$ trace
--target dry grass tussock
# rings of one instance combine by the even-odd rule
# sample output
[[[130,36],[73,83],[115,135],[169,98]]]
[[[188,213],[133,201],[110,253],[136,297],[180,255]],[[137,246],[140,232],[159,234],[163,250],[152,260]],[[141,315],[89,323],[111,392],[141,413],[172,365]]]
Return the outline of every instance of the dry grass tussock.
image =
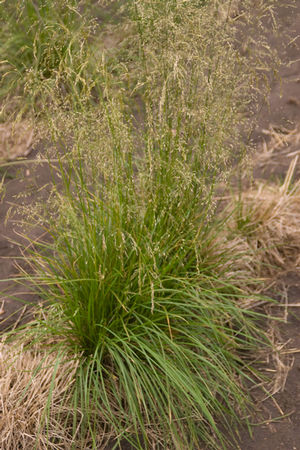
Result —
[[[104,449],[115,438],[100,411],[97,412],[96,434],[92,436],[88,433],[83,436],[80,431],[80,427],[86,418],[83,410],[78,406],[76,413],[70,401],[72,388],[74,384],[80,360],[65,354],[58,358],[56,352],[48,352],[41,344],[30,346],[30,338],[26,340],[22,332],[11,342],[7,342],[7,335],[0,340],[0,448],[4,450],[19,450],[36,449],[67,450],[72,449],[77,450],[97,448]],[[60,343],[49,339],[44,343],[47,348]],[[152,433],[155,442],[160,442],[153,429],[149,429],[149,437]]]
[[[58,420],[57,408],[61,401],[66,395],[76,370],[76,364],[73,360],[62,365],[58,372],[55,368],[56,355],[36,350],[24,350],[24,343],[14,347],[3,340],[0,345],[0,448],[8,450],[35,448],[37,435],[39,438],[39,449],[52,449],[71,448],[72,440],[68,437],[68,433],[63,420]],[[45,432],[45,406],[48,402],[49,392],[52,392],[51,402],[48,406],[51,410],[51,414],[47,415],[48,424],[48,432]],[[60,419],[62,419],[61,406],[60,408]]]
[[[299,155],[300,131],[299,126],[291,130],[276,130],[272,129],[267,133],[270,137],[269,142],[264,144],[263,152],[256,156],[254,165],[271,164],[276,163],[276,156],[292,158],[284,180],[281,184],[261,181],[257,180],[252,187],[235,196],[230,206],[231,211],[235,211],[229,222],[229,235],[228,228],[224,234],[224,245],[239,251],[244,256],[237,261],[237,266],[241,269],[238,273],[241,278],[245,278],[252,273],[254,279],[262,279],[265,283],[250,286],[252,293],[256,290],[265,292],[268,286],[278,285],[278,274],[285,271],[294,270],[299,267],[300,235],[299,223],[300,219],[300,181],[298,176],[299,164]],[[283,339],[278,326],[278,322],[273,319],[274,309],[269,305],[265,311],[270,318],[267,325],[272,351],[267,351],[261,358],[267,374],[271,371],[273,375],[269,381],[259,385],[265,393],[262,398],[259,393],[259,404],[271,398],[275,408],[281,416],[285,416],[284,412],[273,395],[284,390],[289,372],[293,366],[294,362],[293,354],[300,349],[290,348],[290,342]],[[280,318],[286,323],[289,309],[288,297],[283,286],[280,292],[282,299]],[[258,300],[249,298],[240,300],[244,308],[251,308],[264,304],[264,299]]]
[[[233,214],[230,227],[242,241],[245,248],[249,248],[248,255],[253,255],[252,266],[253,272],[268,275],[278,273],[278,269],[285,269],[299,265],[300,235],[299,225],[300,217],[300,181],[293,183],[293,176],[296,170],[298,162],[298,154],[289,166],[284,182],[280,185],[270,183],[256,182],[254,186],[242,193],[234,199],[232,207],[237,211]]]
[[[0,448],[7,450],[34,449],[69,450],[70,448],[79,449],[88,449],[93,448],[91,437],[88,435],[83,438],[80,434],[79,430],[81,422],[84,421],[84,413],[78,409],[75,420],[75,410],[69,406],[70,393],[76,377],[76,373],[80,359],[68,358],[63,354],[58,360],[57,353],[47,351],[39,345],[27,348],[30,338],[27,343],[23,336],[20,340],[17,336],[13,343],[8,343],[5,337],[0,341]],[[97,429],[97,448],[104,448],[111,435],[106,429],[104,420],[100,420]],[[45,346],[58,344],[49,340]]]
[[[256,164],[260,165],[267,164],[272,159],[276,158],[280,153],[280,157],[285,156],[290,158],[294,157],[300,153],[300,123],[291,130],[286,128],[281,128],[279,129],[271,125],[268,130],[264,130],[264,134],[269,138],[269,142],[264,142],[263,147],[263,151],[256,155]]]

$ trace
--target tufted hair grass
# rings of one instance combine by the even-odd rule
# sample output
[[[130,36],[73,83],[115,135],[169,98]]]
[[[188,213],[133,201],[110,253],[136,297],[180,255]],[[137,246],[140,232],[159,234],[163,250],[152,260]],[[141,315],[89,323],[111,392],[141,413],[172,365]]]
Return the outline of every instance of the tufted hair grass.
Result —
[[[223,244],[224,219],[219,219],[216,210],[215,190],[218,183],[225,180],[233,160],[240,159],[240,131],[236,126],[245,120],[244,108],[253,92],[251,83],[256,72],[234,47],[236,31],[230,18],[218,19],[219,2],[165,0],[133,1],[126,3],[120,2],[118,30],[120,40],[112,39],[117,27],[111,20],[90,46],[99,78],[89,86],[94,98],[86,103],[86,95],[78,91],[81,109],[54,100],[44,114],[56,153],[57,165],[50,165],[56,176],[45,216],[35,215],[47,233],[47,240],[29,241],[26,259],[32,270],[22,273],[17,282],[30,281],[33,289],[48,305],[39,319],[17,332],[17,342],[26,341],[26,351],[30,351],[30,343],[57,356],[49,367],[52,372],[42,401],[46,404],[44,419],[38,428],[34,422],[27,436],[37,435],[36,444],[42,448],[98,448],[106,432],[115,447],[122,448],[124,441],[136,448],[201,448],[205,443],[214,448],[226,447],[227,438],[248,409],[249,400],[244,387],[257,376],[249,361],[267,340],[259,326],[260,315],[241,306],[240,299],[250,298],[235,271],[235,262],[241,255]],[[66,377],[67,386],[60,400],[55,394],[55,379],[66,369],[70,372],[70,361],[74,361],[75,374]],[[32,379],[38,379],[42,367],[40,363]],[[76,91],[77,81],[72,76],[68,79]],[[65,425],[66,435],[61,434],[61,423]],[[22,446],[23,434],[15,441]],[[56,422],[60,424],[59,433],[55,433]]]

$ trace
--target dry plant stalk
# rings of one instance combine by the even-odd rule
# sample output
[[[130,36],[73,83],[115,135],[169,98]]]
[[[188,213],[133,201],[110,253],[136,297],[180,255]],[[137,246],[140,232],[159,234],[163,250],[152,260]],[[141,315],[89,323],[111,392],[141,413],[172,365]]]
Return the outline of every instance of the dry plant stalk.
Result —
[[[241,206],[240,211],[233,226],[234,230],[240,232],[244,242],[250,249],[254,250],[254,256],[253,265],[257,268],[258,264],[263,273],[274,273],[278,268],[285,269],[289,266],[294,266],[299,263],[300,237],[299,220],[300,222],[300,180],[292,186],[292,180],[297,166],[298,158],[298,154],[292,161],[290,165],[282,186],[261,183],[245,192],[241,194],[240,199],[236,198],[235,202],[239,201]]]
[[[3,159],[7,160],[11,160],[15,159],[19,157],[24,157],[28,155],[31,150],[31,146],[33,138],[33,129],[31,125],[25,121],[15,123],[6,123],[0,124],[0,161]]]
[[[276,127],[272,126],[267,130],[263,130],[263,133],[269,138],[269,142],[264,142],[263,147],[263,151],[256,155],[256,163],[260,166],[267,164],[270,160],[279,155],[280,150],[280,156],[294,157],[300,153],[300,149],[298,148],[300,144],[300,126],[299,124],[291,130],[284,128],[277,129]]]
[[[59,370],[55,370],[56,354],[49,354],[36,350],[25,350],[24,344],[15,345],[6,343],[3,339],[0,343],[0,448],[10,450],[34,448],[38,440],[38,449],[63,449],[71,448],[72,440],[68,435],[62,421],[57,420],[57,411],[61,406],[61,401],[67,393],[70,386],[73,382],[77,366],[75,361],[67,362],[60,366]],[[45,415],[45,406],[49,400],[49,394],[52,390],[50,418],[53,422],[45,424],[48,419]]]
[[[218,6],[218,16],[220,21],[225,21],[229,19],[230,17],[234,17],[238,15],[239,14],[240,4],[240,0],[232,0],[228,2],[221,2]]]

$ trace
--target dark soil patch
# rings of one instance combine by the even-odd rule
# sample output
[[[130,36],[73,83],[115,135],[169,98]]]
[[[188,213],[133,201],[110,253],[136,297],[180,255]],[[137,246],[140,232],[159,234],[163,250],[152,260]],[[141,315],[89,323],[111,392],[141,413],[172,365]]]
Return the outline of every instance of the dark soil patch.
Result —
[[[4,175],[4,194],[0,201],[0,270],[1,288],[0,332],[10,328],[16,324],[21,324],[29,320],[31,305],[41,300],[37,295],[32,295],[29,287],[16,283],[13,279],[19,272],[17,265],[24,267],[24,262],[22,258],[21,245],[28,245],[27,240],[20,235],[25,234],[30,240],[36,240],[46,232],[38,227],[25,229],[18,221],[26,221],[26,210],[30,214],[30,209],[36,202],[47,198],[50,187],[51,175],[47,163],[32,164],[32,160],[37,158],[39,151],[34,149],[30,155],[27,163],[25,159],[16,165],[17,160],[1,174],[1,179]]]

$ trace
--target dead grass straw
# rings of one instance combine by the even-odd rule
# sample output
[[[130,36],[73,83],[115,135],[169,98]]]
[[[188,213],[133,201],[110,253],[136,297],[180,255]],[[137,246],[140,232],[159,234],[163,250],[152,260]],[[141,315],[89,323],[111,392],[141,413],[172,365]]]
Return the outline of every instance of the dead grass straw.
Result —
[[[249,253],[254,258],[252,262],[254,272],[262,274],[273,274],[280,269],[286,269],[291,266],[295,267],[299,264],[300,234],[299,224],[300,218],[300,181],[293,183],[293,178],[298,162],[298,155],[296,155],[290,165],[282,185],[258,182],[251,188],[235,197],[232,206],[236,211],[230,226],[232,231],[241,238],[244,246],[249,248]]]
[[[0,345],[0,448],[10,450],[35,448],[38,435],[39,437],[39,449],[66,449],[72,447],[72,438],[68,435],[68,431],[64,426],[64,420],[58,420],[58,406],[61,414],[61,401],[67,394],[71,384],[73,383],[77,365],[75,361],[70,361],[63,364],[58,372],[56,368],[57,355],[42,352],[36,349],[25,350],[24,343],[9,344],[3,339]],[[45,404],[51,409],[51,414],[45,416]],[[52,392],[51,404],[47,405],[49,401],[49,392]],[[47,433],[45,419],[53,422],[47,426]]]

